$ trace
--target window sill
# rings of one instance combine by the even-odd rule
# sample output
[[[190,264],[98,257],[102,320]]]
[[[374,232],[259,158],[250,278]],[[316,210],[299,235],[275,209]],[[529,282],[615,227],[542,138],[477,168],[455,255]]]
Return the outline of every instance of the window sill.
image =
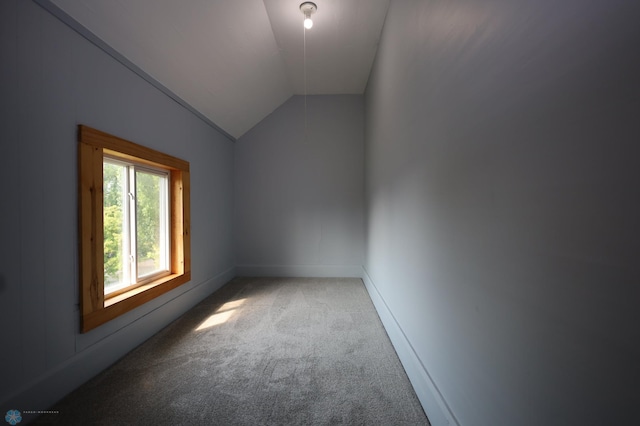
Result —
[[[105,296],[104,307],[106,308],[120,302],[144,292],[151,290],[156,287],[173,280],[179,277],[182,274],[169,274],[157,279],[150,282],[136,287],[130,290],[119,293],[113,296]]]
[[[161,278],[157,280],[110,298],[105,299],[103,308],[94,311],[83,316],[82,326],[83,332],[90,330],[135,308],[142,305],[159,296],[170,291],[191,280],[191,276],[190,271],[182,274],[172,274]]]

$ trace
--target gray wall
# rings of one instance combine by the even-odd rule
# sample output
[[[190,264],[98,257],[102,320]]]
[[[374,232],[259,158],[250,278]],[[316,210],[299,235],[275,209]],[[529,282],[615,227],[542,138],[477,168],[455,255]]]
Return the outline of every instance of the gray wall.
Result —
[[[237,141],[235,148],[235,213],[237,270],[240,275],[331,275],[335,276],[354,275],[359,276],[363,259],[363,145],[364,113],[362,96],[307,96],[307,130],[305,138],[304,96],[294,96]]]
[[[233,276],[232,223],[233,181],[233,143],[208,125],[31,1],[3,0],[0,4],[0,146],[2,194],[0,213],[0,334],[4,341],[0,354],[0,413],[12,408],[26,410],[42,410],[157,331]],[[187,160],[191,164],[192,281],[169,293],[87,334],[79,334],[77,216],[77,124],[85,124]]]
[[[367,222],[366,279],[384,316],[397,328],[407,352],[406,365],[419,389],[430,389],[442,413],[427,411],[443,425],[447,420],[464,425],[640,424],[640,257],[640,2],[618,0],[557,2],[525,0],[465,1],[402,1],[392,1],[365,100],[366,204]]]

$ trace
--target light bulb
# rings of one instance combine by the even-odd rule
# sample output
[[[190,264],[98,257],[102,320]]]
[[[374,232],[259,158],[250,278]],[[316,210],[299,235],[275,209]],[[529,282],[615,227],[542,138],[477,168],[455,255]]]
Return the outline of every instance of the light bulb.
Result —
[[[311,18],[309,17],[308,17],[304,19],[304,27],[307,29],[311,29],[313,25],[313,22]]]
[[[315,3],[307,1],[308,2],[304,2],[300,5],[300,9],[304,16],[304,20],[303,24],[305,29],[311,29],[313,26],[313,22],[310,16],[318,9]]]

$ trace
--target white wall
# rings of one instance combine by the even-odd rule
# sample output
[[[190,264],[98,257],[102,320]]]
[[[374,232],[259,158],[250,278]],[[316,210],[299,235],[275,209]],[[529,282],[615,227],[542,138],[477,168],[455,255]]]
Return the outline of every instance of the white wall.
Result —
[[[239,275],[299,275],[360,276],[363,259],[363,131],[364,127],[363,96],[341,95],[337,96],[307,96],[307,130],[305,138],[304,96],[294,96],[237,141],[235,148],[235,215],[237,270]]]
[[[233,184],[233,142],[108,55],[31,1],[5,0],[0,3],[0,145],[2,196],[0,211],[0,333],[4,341],[0,354],[0,409],[42,410],[153,334],[233,276],[232,224]],[[77,216],[77,124],[85,124],[184,159],[191,164],[192,278],[191,282],[87,334],[79,334]]]
[[[640,2],[617,0],[570,1],[496,0],[478,2],[442,0],[420,1],[392,1],[365,100],[365,121],[367,244],[365,278],[426,406],[437,406],[427,413],[436,424],[487,425],[563,425],[640,424],[640,185]]]

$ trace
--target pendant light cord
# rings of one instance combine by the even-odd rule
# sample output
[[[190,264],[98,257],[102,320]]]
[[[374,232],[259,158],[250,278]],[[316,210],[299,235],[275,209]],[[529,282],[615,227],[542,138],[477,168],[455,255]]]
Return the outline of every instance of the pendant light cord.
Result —
[[[306,57],[306,33],[307,29],[303,26],[303,68],[304,90],[304,125],[305,141],[308,142],[308,137],[307,116],[307,80]]]

